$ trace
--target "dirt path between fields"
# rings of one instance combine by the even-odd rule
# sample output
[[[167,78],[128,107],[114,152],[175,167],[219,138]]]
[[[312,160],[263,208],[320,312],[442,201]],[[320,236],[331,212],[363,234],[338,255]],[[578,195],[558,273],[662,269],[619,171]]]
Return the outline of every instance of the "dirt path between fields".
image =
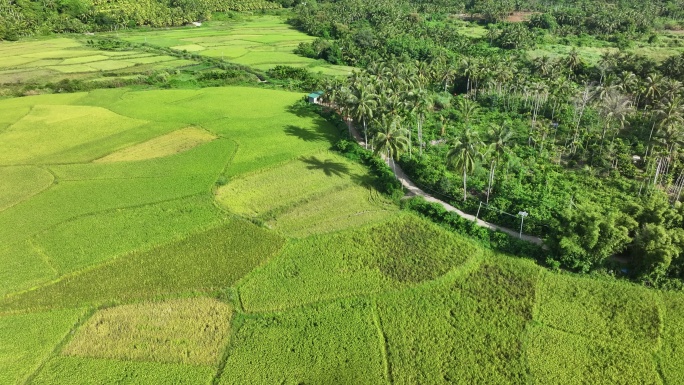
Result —
[[[475,221],[478,226],[484,227],[494,231],[500,231],[508,234],[539,245],[543,245],[543,240],[537,237],[523,234],[520,237],[520,232],[484,221],[464,212],[445,202],[428,194],[411,181],[401,167],[391,160],[385,159],[387,163],[393,170],[397,178],[402,184],[407,191],[407,196],[420,196],[428,201],[442,205],[447,211],[454,212],[461,217],[471,221]],[[347,123],[354,138],[360,146],[365,147],[365,143],[363,138],[356,128],[352,121],[348,121]]]

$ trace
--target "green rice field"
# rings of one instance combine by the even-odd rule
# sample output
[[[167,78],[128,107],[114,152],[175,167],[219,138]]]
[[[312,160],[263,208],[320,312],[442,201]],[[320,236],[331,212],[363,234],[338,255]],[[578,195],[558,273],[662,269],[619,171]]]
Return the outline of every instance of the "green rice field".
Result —
[[[45,82],[66,79],[86,79],[95,78],[104,73],[114,73],[118,71],[123,71],[133,73],[140,73],[154,70],[178,68],[196,63],[191,60],[180,59],[170,56],[134,51],[102,51],[87,46],[85,37],[73,36],[47,39],[33,39],[16,42],[0,42],[0,54],[4,58],[0,63],[0,84],[17,84],[31,82]]]
[[[0,384],[560,384],[681,384],[684,358],[684,296],[631,284],[551,272],[527,260],[496,254],[463,237],[406,211],[376,190],[367,168],[331,151],[341,132],[299,103],[304,94],[239,86],[216,88],[142,91],[125,88],[0,100],[0,310]]]
[[[301,42],[309,42],[315,39],[287,25],[280,16],[258,16],[240,21],[228,22],[219,21],[204,23],[200,28],[188,28],[125,33],[118,35],[123,39],[134,42],[151,44],[218,58],[264,70],[269,69],[277,65],[284,65],[307,68],[313,72],[337,76],[347,75],[352,71],[351,67],[332,65],[325,62],[296,55],[292,52]]]

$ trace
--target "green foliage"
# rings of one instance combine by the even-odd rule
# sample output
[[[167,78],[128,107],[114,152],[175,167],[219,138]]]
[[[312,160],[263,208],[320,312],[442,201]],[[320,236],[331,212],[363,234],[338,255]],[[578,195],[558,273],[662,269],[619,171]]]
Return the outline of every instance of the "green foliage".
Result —
[[[507,49],[525,49],[534,48],[535,41],[534,40],[534,35],[525,24],[519,23],[506,23],[503,27],[496,40],[496,43],[499,47]]]
[[[124,385],[147,385],[151,383],[182,384],[206,384],[211,382],[216,369],[212,367],[149,362],[124,361],[73,357],[58,356],[48,361],[44,367],[33,380],[32,384],[49,385],[78,385],[105,384],[114,383]]]
[[[493,232],[478,226],[455,213],[447,210],[441,205],[437,203],[428,202],[423,197],[416,197],[402,201],[402,207],[415,212],[439,224],[456,233],[469,236],[478,240],[482,246],[506,253],[518,256],[540,259],[548,254],[541,247],[500,232]]]
[[[130,27],[142,26],[163,27],[184,25],[198,20],[202,21],[210,18],[212,12],[268,10],[280,8],[280,4],[263,0],[252,1],[242,0],[200,0],[196,1],[180,0],[144,0],[140,1],[122,0],[111,2],[104,0],[59,0],[47,6],[36,6],[31,1],[5,2],[0,5],[0,27],[0,40],[15,40],[20,36],[28,36],[43,32],[72,32],[81,33],[89,31],[104,31]]]
[[[218,384],[331,383],[377,384],[387,381],[383,352],[383,343],[372,302],[361,299],[352,299],[326,304],[321,304],[281,313],[250,316],[241,316],[241,326],[232,339],[225,368]]]
[[[339,141],[335,144],[335,148],[342,153],[342,155],[351,160],[359,161],[368,167],[374,178],[375,185],[379,190],[393,199],[400,199],[404,194],[403,187],[394,175],[393,171],[384,161],[373,155],[371,151],[366,150],[356,143],[344,139]]]
[[[558,248],[557,252],[563,262],[569,267],[587,272],[591,267],[602,265],[607,258],[624,250],[631,239],[630,234],[637,226],[637,222],[629,216],[622,213],[613,211],[607,213],[593,205],[585,204],[576,206],[564,212],[561,221],[565,225],[556,232],[558,239],[554,241]]]
[[[0,383],[9,384],[24,383],[30,374],[37,370],[40,365],[73,330],[72,329],[86,312],[82,308],[49,312],[14,315],[8,315],[0,317],[0,338],[2,342],[2,348],[0,352],[0,364],[3,369],[0,373]]]

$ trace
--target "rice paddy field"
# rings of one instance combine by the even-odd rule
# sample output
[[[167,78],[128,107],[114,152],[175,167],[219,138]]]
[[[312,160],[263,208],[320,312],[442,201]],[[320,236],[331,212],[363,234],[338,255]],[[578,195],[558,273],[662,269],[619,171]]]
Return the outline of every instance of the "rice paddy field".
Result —
[[[205,23],[199,28],[190,28],[123,33],[118,35],[123,39],[139,43],[147,43],[212,57],[218,57],[228,61],[253,67],[264,71],[278,65],[284,65],[307,68],[312,72],[343,77],[351,72],[351,67],[332,65],[325,62],[300,56],[293,53],[294,49],[302,42],[309,42],[315,39],[286,24],[283,18],[276,16],[260,16],[237,21],[216,21]]]
[[[671,385],[684,382],[684,294],[650,289],[629,283],[551,272],[528,260],[492,253],[472,241],[405,211],[376,190],[367,169],[330,150],[341,133],[299,103],[304,94],[240,86],[186,90],[135,90],[126,88],[0,100],[0,325],[0,384],[635,384]]]
[[[138,51],[104,51],[86,46],[86,36],[65,36],[57,38],[36,38],[14,42],[0,41],[0,54],[3,58],[0,62],[0,84],[19,84],[33,82],[37,83],[52,82],[64,79],[92,79],[97,78],[103,74],[110,74],[124,73],[128,74],[143,73],[156,70],[180,68],[196,63],[191,60],[179,59],[173,56],[161,55]]]

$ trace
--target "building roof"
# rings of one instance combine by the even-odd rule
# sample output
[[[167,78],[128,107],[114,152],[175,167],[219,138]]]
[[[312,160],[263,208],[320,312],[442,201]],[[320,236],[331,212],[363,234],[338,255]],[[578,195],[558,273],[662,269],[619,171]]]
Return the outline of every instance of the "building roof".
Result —
[[[323,92],[321,91],[315,91],[317,92],[313,92],[308,95],[309,98],[317,98],[322,96],[323,94]]]

